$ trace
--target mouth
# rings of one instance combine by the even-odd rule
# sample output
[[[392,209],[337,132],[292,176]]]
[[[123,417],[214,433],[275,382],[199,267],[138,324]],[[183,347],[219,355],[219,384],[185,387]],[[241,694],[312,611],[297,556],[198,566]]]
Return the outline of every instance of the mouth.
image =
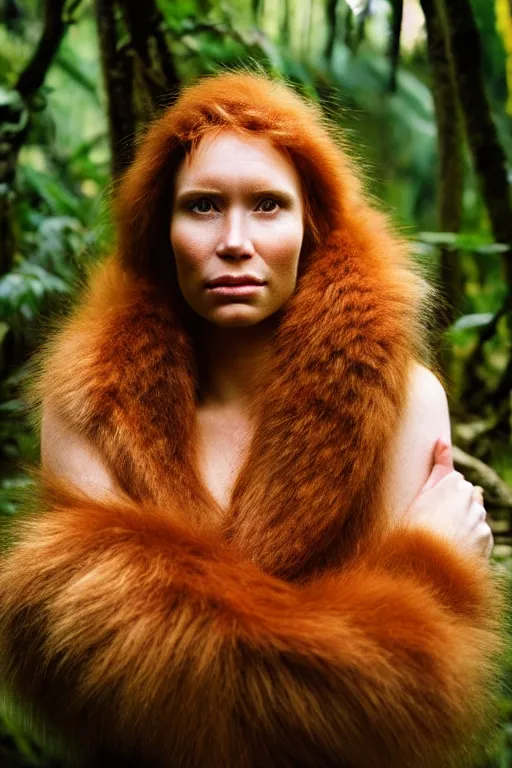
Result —
[[[254,295],[263,290],[264,283],[242,282],[244,283],[230,284],[218,284],[208,287],[207,290],[211,293],[221,296],[249,296]]]
[[[262,287],[266,282],[253,276],[221,276],[205,284],[207,289],[227,288],[238,287]]]

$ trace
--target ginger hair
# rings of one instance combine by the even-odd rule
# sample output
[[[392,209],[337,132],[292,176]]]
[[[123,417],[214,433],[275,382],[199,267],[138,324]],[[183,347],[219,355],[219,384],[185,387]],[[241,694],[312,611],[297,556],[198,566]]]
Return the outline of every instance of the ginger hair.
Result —
[[[147,278],[164,289],[192,329],[194,320],[179,291],[170,238],[170,221],[174,180],[177,171],[184,158],[192,156],[205,136],[213,136],[226,128],[244,135],[266,138],[293,162],[300,176],[304,201],[304,237],[299,266],[299,279],[307,269],[308,263],[333,230],[340,230],[361,254],[384,253],[397,270],[402,270],[401,289],[418,308],[416,357],[432,368],[437,369],[429,349],[428,333],[434,314],[439,308],[438,296],[424,278],[420,267],[411,260],[409,243],[391,226],[389,217],[373,204],[364,188],[358,163],[350,156],[340,130],[322,111],[318,104],[306,99],[291,86],[260,72],[234,71],[208,75],[183,88],[176,101],[149,124],[147,130],[139,136],[135,159],[119,181],[113,205],[114,220],[117,233],[115,252],[119,265],[137,275]]]
[[[169,227],[173,182],[177,169],[186,156],[192,156],[203,138],[229,128],[243,135],[265,137],[294,163],[301,178],[305,212],[304,218],[305,232],[302,254],[305,259],[333,229],[342,228],[356,216],[358,209],[367,207],[358,173],[344,147],[341,134],[315,103],[307,101],[290,86],[261,73],[227,72],[205,76],[197,82],[184,88],[176,102],[151,123],[145,134],[140,137],[135,160],[121,180],[114,207],[118,233],[118,250],[125,265],[142,274],[159,272],[164,263],[172,263],[172,251],[169,240]]]

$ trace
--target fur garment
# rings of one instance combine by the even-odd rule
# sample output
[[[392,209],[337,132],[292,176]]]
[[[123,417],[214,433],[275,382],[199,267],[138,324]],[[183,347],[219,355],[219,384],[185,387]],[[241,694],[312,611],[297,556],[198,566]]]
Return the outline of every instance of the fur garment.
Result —
[[[74,765],[147,766],[158,768],[436,768],[476,765],[492,732],[500,639],[501,586],[492,567],[480,557],[466,555],[428,530],[392,527],[382,501],[382,481],[402,411],[415,349],[416,305],[407,289],[411,277],[401,256],[361,248],[348,231],[334,231],[312,257],[275,335],[272,363],[255,394],[257,429],[227,510],[220,510],[198,476],[195,448],[196,363],[192,339],[164,287],[132,271],[114,254],[97,266],[72,314],[42,350],[33,397],[51,403],[73,428],[93,440],[124,494],[98,501],[48,473],[41,473],[36,510],[16,520],[0,572],[0,669],[4,686],[37,729],[61,739]]]

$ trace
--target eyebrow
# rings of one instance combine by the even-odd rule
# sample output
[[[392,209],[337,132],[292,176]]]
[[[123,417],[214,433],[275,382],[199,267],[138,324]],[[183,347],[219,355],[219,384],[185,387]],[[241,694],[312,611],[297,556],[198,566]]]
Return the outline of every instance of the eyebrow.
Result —
[[[176,203],[182,204],[200,197],[210,196],[223,198],[226,195],[218,189],[203,187],[185,189],[176,195]],[[294,196],[290,193],[284,190],[280,189],[262,187],[260,188],[255,188],[246,194],[246,196],[254,199],[266,196],[278,198],[282,201],[291,205],[295,202]]]

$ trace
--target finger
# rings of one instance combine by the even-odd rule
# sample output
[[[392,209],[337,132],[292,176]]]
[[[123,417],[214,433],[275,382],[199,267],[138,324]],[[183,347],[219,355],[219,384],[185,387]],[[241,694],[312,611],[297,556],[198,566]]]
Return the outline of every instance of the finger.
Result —
[[[475,501],[482,505],[484,504],[484,499],[483,488],[480,486],[475,486],[473,492],[473,497]]]
[[[471,506],[471,512],[475,515],[479,522],[485,522],[487,517],[487,512],[484,506],[477,501],[473,499]]]
[[[434,447],[434,454],[433,459],[434,463],[430,474],[422,490],[424,491],[436,485],[441,479],[454,470],[452,451],[451,444],[446,438],[439,438]]]

